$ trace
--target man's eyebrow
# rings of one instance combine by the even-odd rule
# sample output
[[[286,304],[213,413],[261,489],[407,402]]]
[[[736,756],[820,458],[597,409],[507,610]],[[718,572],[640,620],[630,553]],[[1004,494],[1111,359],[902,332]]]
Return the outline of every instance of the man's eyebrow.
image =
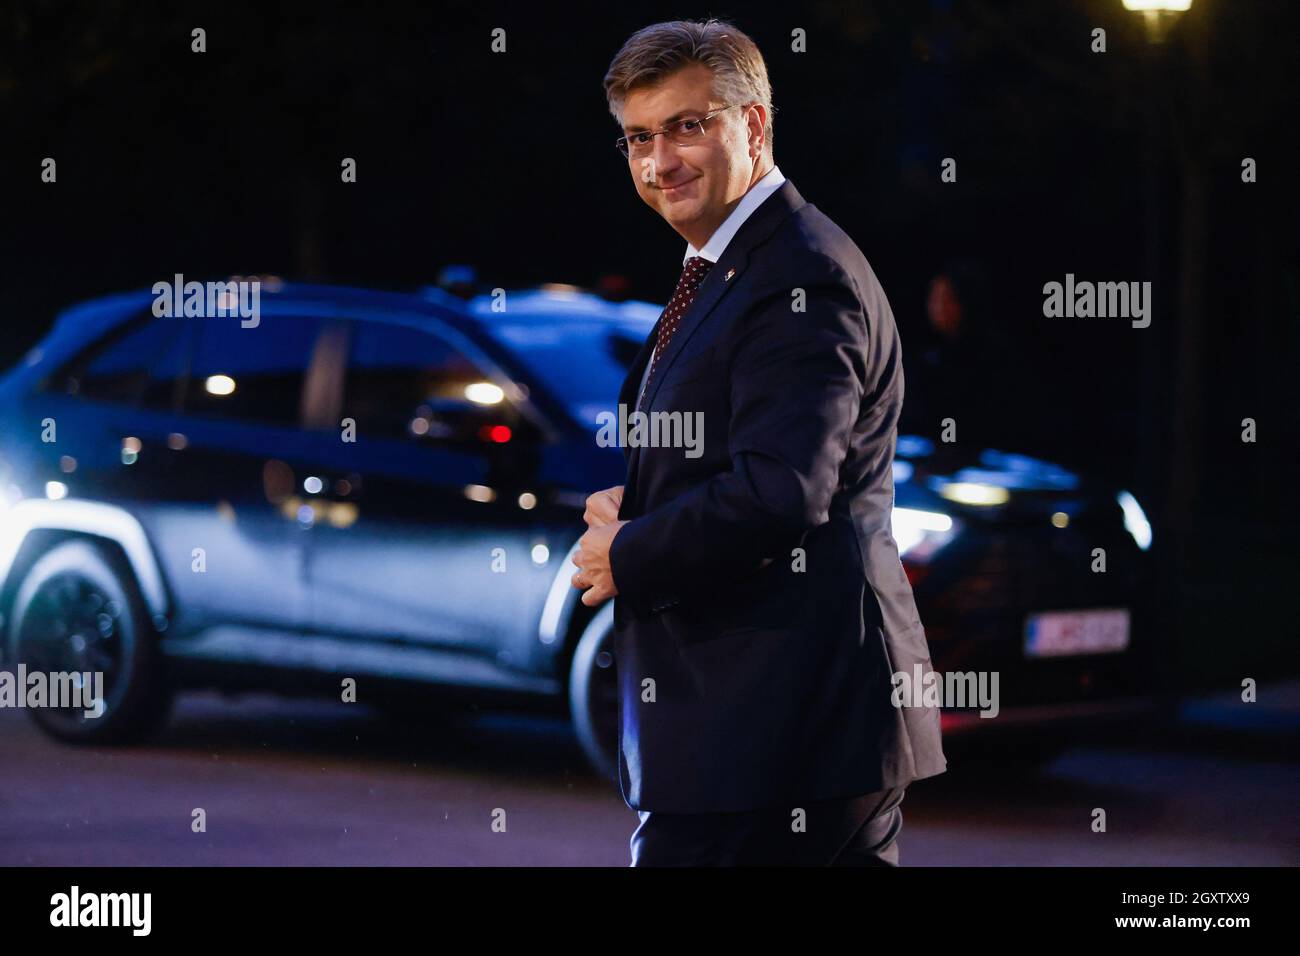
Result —
[[[688,117],[696,118],[705,114],[708,110],[687,109],[674,114],[666,119],[659,128],[670,125]],[[630,134],[650,131],[645,127],[633,125],[624,128],[625,134]]]

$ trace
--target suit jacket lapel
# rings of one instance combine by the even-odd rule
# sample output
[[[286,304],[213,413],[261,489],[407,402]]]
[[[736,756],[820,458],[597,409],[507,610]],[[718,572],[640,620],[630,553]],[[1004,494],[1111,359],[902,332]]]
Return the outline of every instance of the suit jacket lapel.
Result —
[[[662,311],[660,317],[656,322],[633,361],[620,389],[618,403],[626,408],[629,414],[634,410],[641,378],[652,354],[654,345],[663,316]],[[622,449],[626,463],[630,463],[630,449],[625,444]]]
[[[746,267],[752,250],[768,238],[786,217],[806,203],[788,179],[756,208],[739,228],[716,263],[711,267],[690,306],[683,315],[676,331],[658,362],[643,403],[644,408],[649,410],[660,386],[673,362],[684,350],[691,335],[720,302],[728,289],[734,286]],[[637,358],[620,394],[620,400],[631,382],[629,413],[633,410],[641,374],[648,359],[658,327],[651,334]],[[623,450],[628,463],[628,479],[633,481],[639,459],[639,447]],[[626,487],[624,501],[629,500]]]

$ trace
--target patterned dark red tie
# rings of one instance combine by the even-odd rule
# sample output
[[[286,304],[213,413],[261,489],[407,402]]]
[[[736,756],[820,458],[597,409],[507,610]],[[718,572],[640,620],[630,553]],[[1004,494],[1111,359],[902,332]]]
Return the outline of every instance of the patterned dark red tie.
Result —
[[[641,398],[643,402],[649,391],[660,358],[664,353],[681,320],[713,263],[702,257],[694,256],[687,259],[673,295],[660,319],[652,363]]]

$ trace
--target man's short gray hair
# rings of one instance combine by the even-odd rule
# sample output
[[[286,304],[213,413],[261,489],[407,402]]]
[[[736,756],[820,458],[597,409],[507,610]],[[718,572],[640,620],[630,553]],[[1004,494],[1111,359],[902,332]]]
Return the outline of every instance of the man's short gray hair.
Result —
[[[730,23],[712,19],[705,21],[670,21],[650,25],[635,32],[614,57],[604,79],[604,86],[611,113],[621,126],[626,97],[634,89],[656,84],[678,70],[693,63],[703,64],[714,73],[713,90],[715,96],[728,104],[760,103],[766,108],[767,118],[764,130],[764,152],[771,157],[773,112],[770,82],[762,55],[751,38]]]

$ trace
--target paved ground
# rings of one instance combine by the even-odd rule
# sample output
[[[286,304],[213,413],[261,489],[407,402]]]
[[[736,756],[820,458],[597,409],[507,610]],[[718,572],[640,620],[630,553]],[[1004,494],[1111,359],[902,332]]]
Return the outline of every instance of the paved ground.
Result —
[[[590,775],[564,722],[494,715],[411,729],[387,723],[354,705],[192,693],[181,698],[169,729],[157,744],[139,749],[82,749],[50,741],[19,711],[0,710],[0,865],[266,864],[331,865],[626,865],[635,816],[616,791]],[[1270,702],[1246,709],[1232,697],[1189,702],[1177,733],[1161,737],[1134,727],[1123,739],[1074,748],[1039,771],[1008,772],[953,753],[948,774],[915,784],[904,801],[905,825],[901,842],[903,865],[1243,865],[1300,864],[1300,683],[1262,693]],[[1092,833],[1090,826],[1094,807],[1106,809],[1108,833]],[[206,833],[191,832],[193,808],[206,810]],[[506,832],[492,832],[495,809],[505,810]]]

